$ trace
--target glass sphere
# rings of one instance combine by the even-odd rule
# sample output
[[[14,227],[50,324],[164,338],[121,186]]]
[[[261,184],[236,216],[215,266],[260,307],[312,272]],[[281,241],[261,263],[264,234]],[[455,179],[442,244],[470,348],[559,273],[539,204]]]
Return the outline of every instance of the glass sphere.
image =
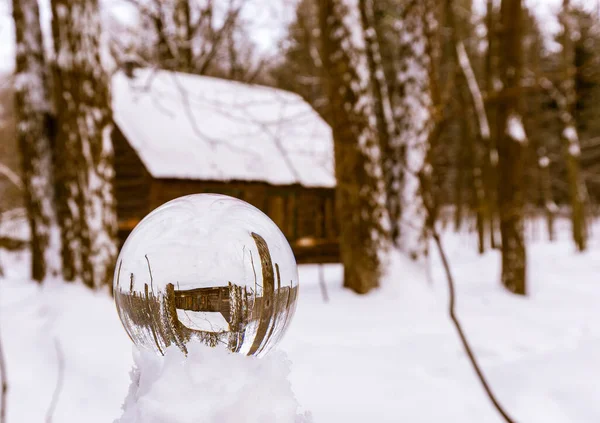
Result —
[[[298,292],[298,274],[294,255],[284,235],[270,218],[249,203],[228,196],[211,194],[196,194],[175,199],[157,208],[144,218],[133,230],[122,247],[116,266],[113,286],[117,310],[127,333],[136,345],[163,354],[166,348],[174,344],[187,354],[187,344],[196,342],[250,356],[263,356],[281,339],[294,314]]]

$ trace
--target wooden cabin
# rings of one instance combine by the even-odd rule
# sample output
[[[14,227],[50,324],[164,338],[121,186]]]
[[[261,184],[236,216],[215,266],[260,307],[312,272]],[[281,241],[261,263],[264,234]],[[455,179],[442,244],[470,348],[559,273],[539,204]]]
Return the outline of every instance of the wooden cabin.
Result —
[[[278,225],[291,244],[299,263],[323,263],[339,261],[338,230],[334,214],[335,207],[332,139],[330,128],[300,97],[292,93],[268,87],[250,85],[208,77],[137,68],[130,76],[118,71],[112,81],[114,128],[112,136],[115,152],[116,194],[120,241],[124,241],[135,225],[149,212],[171,199],[194,193],[221,193],[242,199],[262,210]]]

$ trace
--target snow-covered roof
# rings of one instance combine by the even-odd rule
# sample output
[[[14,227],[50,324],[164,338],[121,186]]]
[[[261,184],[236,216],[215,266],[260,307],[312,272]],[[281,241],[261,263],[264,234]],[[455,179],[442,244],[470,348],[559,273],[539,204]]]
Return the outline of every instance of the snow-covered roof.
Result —
[[[240,83],[209,77],[149,69],[136,69],[133,79],[119,71],[112,79],[112,88],[114,121],[133,147],[152,176],[159,178],[168,178],[227,181],[232,180],[261,181],[276,185],[299,184],[309,187],[332,187],[336,184],[333,169],[333,148],[331,130],[319,115],[300,97],[292,93],[268,87]]]

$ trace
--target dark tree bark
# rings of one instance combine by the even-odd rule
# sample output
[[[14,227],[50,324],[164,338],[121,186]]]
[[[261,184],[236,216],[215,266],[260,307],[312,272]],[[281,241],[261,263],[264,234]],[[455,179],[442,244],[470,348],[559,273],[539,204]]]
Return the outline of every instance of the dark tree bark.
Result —
[[[572,234],[577,250],[584,251],[587,245],[586,216],[585,206],[586,194],[584,182],[581,175],[579,162],[581,151],[576,123],[573,116],[576,102],[575,77],[576,73],[573,37],[573,22],[574,18],[571,14],[570,0],[563,0],[563,8],[560,18],[563,29],[561,38],[562,44],[562,59],[563,75],[561,84],[562,100],[559,104],[560,115],[563,126],[561,135],[566,163],[571,213]]]
[[[454,190],[454,202],[455,206],[454,215],[454,229],[457,233],[461,230],[464,219],[464,196],[465,174],[465,152],[463,138],[465,137],[466,127],[464,120],[461,124],[461,137],[456,140],[456,166],[457,168],[455,185]]]
[[[162,68],[174,70],[177,66],[176,53],[172,48],[170,44],[171,38],[168,33],[166,18],[161,0],[154,0],[155,13],[150,15],[150,18],[153,24],[157,38],[157,59],[158,63]]]
[[[178,70],[188,73],[192,71],[192,63],[193,59],[192,46],[192,41],[193,35],[189,0],[176,0],[174,14],[174,18],[176,37],[178,52]]]
[[[31,234],[32,268],[32,279],[41,282],[45,277],[60,274],[60,239],[54,202],[53,169],[52,161],[50,115],[50,98],[48,88],[46,63],[44,55],[43,44],[37,0],[13,0],[13,13],[16,37],[15,104],[17,136],[21,156],[24,191]]]
[[[341,257],[344,267],[344,286],[360,293],[365,293],[378,285],[381,274],[380,252],[386,245],[382,224],[386,215],[383,187],[378,178],[379,156],[378,142],[375,131],[370,122],[373,113],[369,90],[366,59],[359,46],[355,44],[361,37],[351,33],[360,23],[357,17],[358,10],[349,10],[341,0],[319,0],[319,22],[322,41],[323,63],[323,81],[329,101],[329,115],[334,139],[335,171],[337,180],[336,193],[337,214],[340,225],[340,241]]]
[[[87,286],[97,288],[109,282],[116,257],[116,216],[112,182],[114,176],[112,143],[111,139],[112,123],[107,75],[104,70],[100,59],[99,46],[101,33],[100,14],[97,0],[51,0],[53,17],[52,26],[56,57],[55,80],[58,126],[56,141],[57,175],[58,188],[57,195],[62,233],[64,277],[68,280],[81,279]]]
[[[496,233],[496,222],[498,213],[497,206],[497,151],[494,125],[494,119],[489,119],[490,127],[490,136],[485,148],[485,152],[483,164],[483,177],[485,189],[487,208],[487,219],[489,227],[490,247],[497,248]],[[496,55],[497,33],[497,27],[496,16],[494,8],[494,0],[487,0],[486,23],[488,45],[485,58],[485,92],[488,100],[486,106],[487,115],[491,117],[495,115],[495,107],[489,99],[497,92],[494,82],[496,76],[494,70],[497,64]]]
[[[546,223],[549,241],[555,241],[555,216],[558,208],[553,199],[551,174],[550,167],[550,159],[545,155],[541,155],[538,159],[538,168],[539,172],[541,196],[546,217]]]
[[[497,142],[499,179],[502,183],[498,185],[498,200],[502,246],[502,283],[510,292],[526,295],[526,250],[523,231],[524,181],[525,172],[524,165],[527,140],[521,119],[519,101],[522,67],[522,7],[521,0],[501,0],[501,31],[499,49],[502,53],[499,58],[499,74],[503,85],[499,96],[497,106],[496,138]]]

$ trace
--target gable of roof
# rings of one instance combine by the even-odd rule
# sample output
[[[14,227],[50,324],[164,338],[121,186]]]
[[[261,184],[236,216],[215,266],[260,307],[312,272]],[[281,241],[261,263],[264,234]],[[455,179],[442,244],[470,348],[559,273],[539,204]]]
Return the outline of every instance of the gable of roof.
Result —
[[[300,184],[307,187],[333,187],[335,183],[333,167],[333,142],[330,128],[314,110],[300,97],[295,94],[274,88],[246,84],[214,78],[152,69],[136,69],[134,78],[129,78],[121,72],[116,73],[112,80],[113,119],[154,178],[166,178],[228,181],[233,180],[266,182],[275,185]]]

